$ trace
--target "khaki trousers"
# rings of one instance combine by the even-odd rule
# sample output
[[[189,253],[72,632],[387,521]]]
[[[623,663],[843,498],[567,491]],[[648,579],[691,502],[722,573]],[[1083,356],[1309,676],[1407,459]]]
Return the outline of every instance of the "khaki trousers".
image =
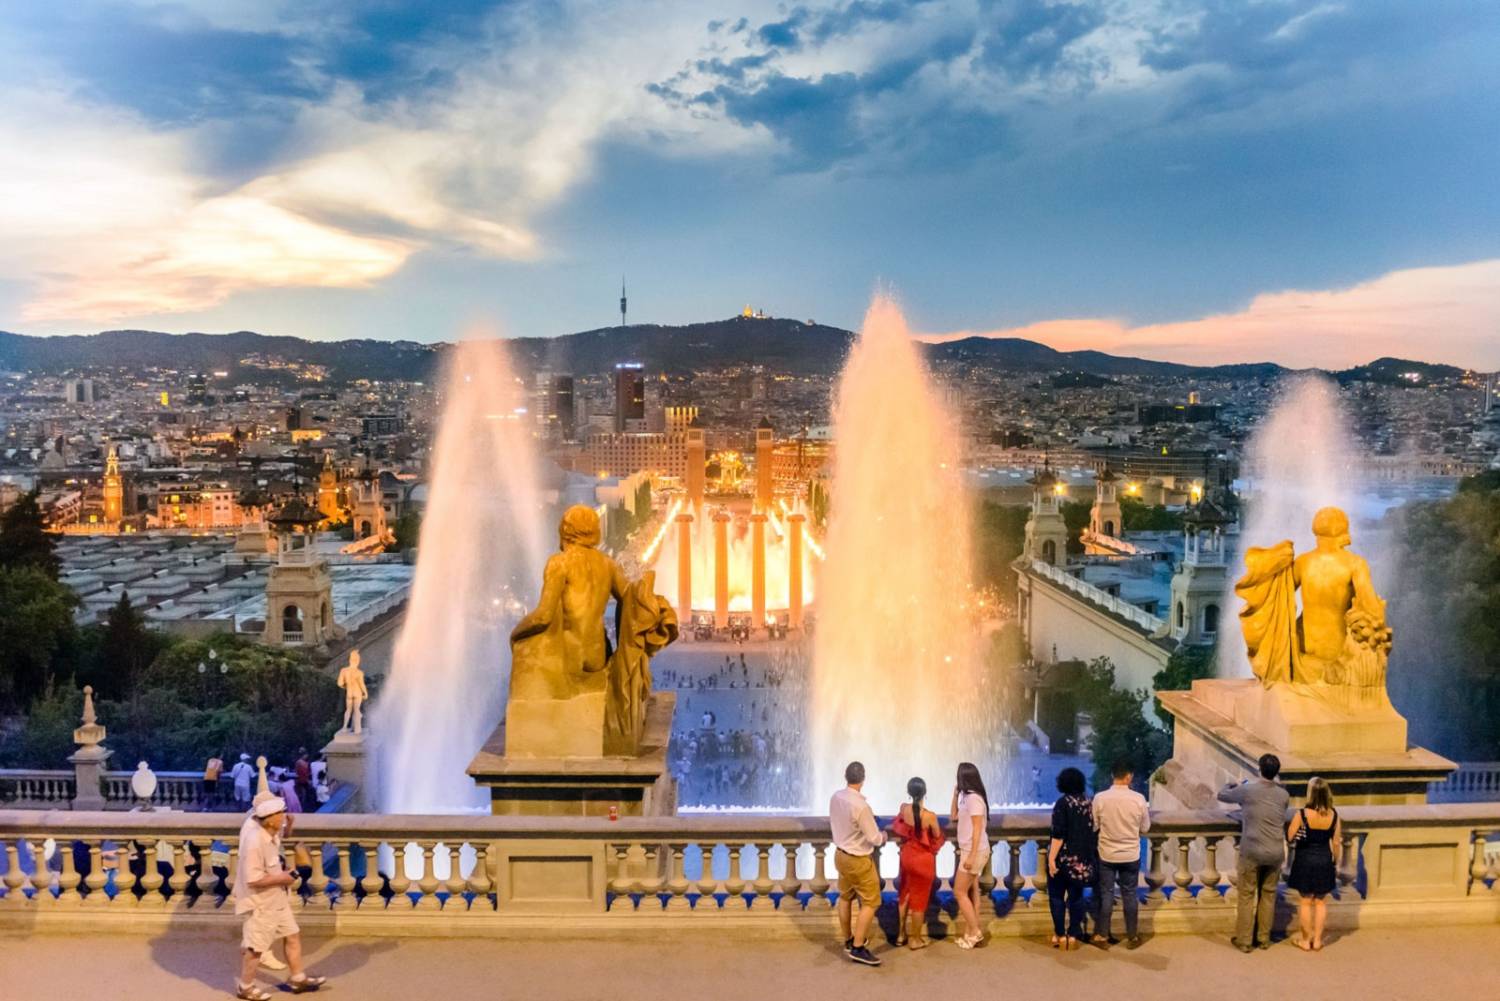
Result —
[[[1282,864],[1266,864],[1240,859],[1237,865],[1236,877],[1237,899],[1236,943],[1243,945],[1255,945],[1258,931],[1260,943],[1269,944]]]

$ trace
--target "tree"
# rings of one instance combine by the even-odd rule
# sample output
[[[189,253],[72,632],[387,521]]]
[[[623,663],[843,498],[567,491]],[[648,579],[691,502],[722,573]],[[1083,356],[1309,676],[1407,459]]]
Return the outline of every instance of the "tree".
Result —
[[[1152,678],[1155,692],[1189,690],[1193,681],[1214,677],[1217,672],[1217,646],[1180,645],[1170,656],[1167,665]],[[1175,719],[1163,710],[1159,699],[1154,699],[1154,705],[1169,734],[1173,733]]]
[[[1064,500],[1060,508],[1068,533],[1067,551],[1072,554],[1081,554],[1084,550],[1081,534],[1090,524],[1092,504],[1079,500]]]
[[[77,674],[80,684],[91,684],[100,698],[124,698],[135,689],[137,682],[161,652],[171,646],[172,640],[164,634],[149,627],[145,618],[130,600],[128,592],[122,592],[120,599],[107,613],[105,623],[97,629],[97,640],[92,657],[79,658]]]
[[[76,646],[74,611],[78,603],[76,596],[44,569],[34,564],[0,565],[0,705],[12,711],[23,711],[55,682],[72,676],[71,656]]]
[[[0,567],[36,567],[54,579],[58,577],[60,564],[55,552],[55,539],[46,530],[45,520],[41,511],[36,489],[21,497],[0,515]]]
[[[1089,663],[1079,682],[1080,706],[1092,716],[1092,732],[1088,740],[1094,764],[1092,784],[1099,791],[1112,783],[1112,765],[1121,761],[1129,763],[1135,775],[1135,786],[1143,791],[1147,790],[1150,777],[1170,755],[1170,741],[1166,733],[1152,724],[1146,717],[1144,709],[1150,694],[1144,690],[1124,690],[1115,687],[1115,667],[1107,657],[1100,657]]]
[[[1389,589],[1387,614],[1395,637],[1388,671],[1392,702],[1409,718],[1413,738],[1450,757],[1469,760],[1500,759],[1500,473],[1488,472],[1462,481],[1457,492],[1447,500],[1406,504],[1392,515],[1389,526],[1400,567],[1399,586]]]
[[[997,587],[1003,600],[1014,601],[1017,580],[1011,564],[1022,552],[1024,545],[1024,530],[1029,508],[1016,505],[1004,505],[983,500],[979,506],[973,521],[975,533],[975,571],[979,584]]]
[[[1180,531],[1183,526],[1183,513],[1158,505],[1149,505],[1134,497],[1121,496],[1122,531]]]
[[[397,519],[392,531],[394,541],[389,549],[394,552],[402,552],[413,551],[418,547],[421,528],[421,516],[416,510],[407,510]]]

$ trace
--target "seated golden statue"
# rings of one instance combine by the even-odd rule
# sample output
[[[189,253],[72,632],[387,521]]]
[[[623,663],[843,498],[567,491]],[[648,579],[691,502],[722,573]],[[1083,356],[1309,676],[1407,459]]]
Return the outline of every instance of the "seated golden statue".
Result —
[[[507,752],[513,754],[572,756],[611,753],[634,753],[651,687],[649,658],[677,637],[676,617],[666,600],[651,593],[655,576],[650,572],[632,586],[613,559],[595,548],[602,539],[598,514],[588,506],[576,505],[566,510],[559,527],[560,548],[545,564],[541,594],[535,608],[517,623],[511,634],[511,685],[507,711]],[[611,599],[617,602],[618,651],[611,648],[603,619]]]
[[[1351,544],[1347,514],[1329,506],[1318,511],[1312,522],[1317,548],[1297,557],[1290,540],[1268,548],[1249,548],[1246,554],[1246,575],[1234,585],[1236,594],[1247,602],[1239,614],[1253,672],[1267,688],[1282,683],[1306,688],[1308,692],[1351,709],[1386,704],[1385,676],[1392,635],[1385,618],[1385,602],[1375,593],[1367,561],[1346,549]],[[1296,594],[1300,587],[1302,601],[1299,617]]]

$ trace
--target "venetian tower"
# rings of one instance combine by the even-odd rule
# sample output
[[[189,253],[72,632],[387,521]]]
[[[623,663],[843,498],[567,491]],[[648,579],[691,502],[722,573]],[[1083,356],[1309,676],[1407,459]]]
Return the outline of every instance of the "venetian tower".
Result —
[[[1060,482],[1049,466],[1043,466],[1029,481],[1033,488],[1031,511],[1025,526],[1024,555],[1030,559],[1056,566],[1066,562],[1068,531],[1060,509]]]
[[[1090,512],[1090,529],[1094,534],[1109,537],[1120,537],[1123,530],[1123,514],[1118,498],[1118,486],[1119,478],[1107,466],[1096,478],[1096,491],[1094,503]]]
[[[123,518],[124,487],[115,447],[111,445],[107,455],[103,484],[103,520],[107,525],[119,526]]]
[[[325,460],[319,479],[317,494],[317,507],[325,523],[332,523],[340,520],[342,514],[339,502],[339,483],[338,474],[333,464],[332,452],[325,452]]]

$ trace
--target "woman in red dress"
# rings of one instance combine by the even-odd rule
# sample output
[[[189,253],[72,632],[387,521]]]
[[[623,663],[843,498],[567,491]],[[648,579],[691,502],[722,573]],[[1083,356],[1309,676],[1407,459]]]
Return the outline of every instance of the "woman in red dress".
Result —
[[[904,942],[914,951],[930,944],[927,934],[926,914],[936,876],[935,859],[945,840],[938,819],[934,813],[922,807],[927,785],[920,777],[909,780],[907,789],[911,802],[902,805],[890,831],[901,840],[898,902],[899,920],[898,945]]]

